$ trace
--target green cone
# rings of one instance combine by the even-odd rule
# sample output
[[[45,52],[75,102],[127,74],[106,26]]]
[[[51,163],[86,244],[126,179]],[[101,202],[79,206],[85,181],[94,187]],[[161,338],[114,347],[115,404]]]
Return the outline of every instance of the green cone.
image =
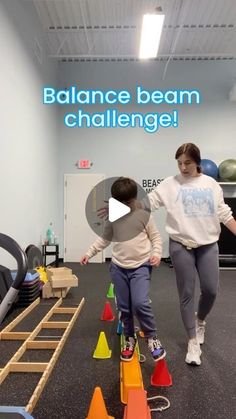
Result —
[[[107,298],[115,298],[114,291],[114,285],[115,284],[111,283],[108,290],[107,294]]]

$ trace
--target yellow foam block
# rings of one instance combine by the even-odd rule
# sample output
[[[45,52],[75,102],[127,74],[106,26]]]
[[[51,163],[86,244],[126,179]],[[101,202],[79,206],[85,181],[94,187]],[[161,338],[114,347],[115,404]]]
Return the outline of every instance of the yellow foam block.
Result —
[[[127,404],[128,400],[128,391],[132,389],[139,389],[139,388],[143,389],[143,382],[140,364],[139,365],[138,356],[136,352],[135,352],[134,356],[132,360],[133,361],[122,361],[120,364],[120,386],[121,402],[125,404]]]

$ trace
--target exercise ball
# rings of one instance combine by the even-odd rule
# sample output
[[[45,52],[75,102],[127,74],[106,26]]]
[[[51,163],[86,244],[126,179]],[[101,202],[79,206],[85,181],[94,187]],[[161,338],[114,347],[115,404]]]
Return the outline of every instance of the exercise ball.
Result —
[[[224,160],[219,166],[219,175],[221,180],[223,181],[236,182],[236,160],[234,159],[226,159],[228,160]]]
[[[202,159],[201,161],[201,165],[202,173],[211,177],[215,179],[218,179],[218,168],[216,164],[211,160],[207,159]]]

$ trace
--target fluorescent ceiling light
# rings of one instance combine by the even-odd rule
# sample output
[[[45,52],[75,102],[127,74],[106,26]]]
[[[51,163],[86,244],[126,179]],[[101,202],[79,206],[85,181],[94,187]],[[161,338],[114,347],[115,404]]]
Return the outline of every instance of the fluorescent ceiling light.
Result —
[[[153,58],[157,56],[158,49],[165,15],[161,14],[147,14],[143,16],[143,18],[140,47],[139,58]]]

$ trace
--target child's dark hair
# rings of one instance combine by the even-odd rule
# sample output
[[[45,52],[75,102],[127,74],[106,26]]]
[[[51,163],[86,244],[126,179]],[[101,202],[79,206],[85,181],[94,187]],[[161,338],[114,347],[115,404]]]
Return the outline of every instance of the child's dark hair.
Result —
[[[194,144],[192,143],[185,143],[178,148],[175,154],[175,158],[176,160],[183,154],[185,154],[195,162],[197,166],[197,172],[200,173],[201,173],[201,165],[200,167],[201,161],[201,156],[199,148]]]
[[[137,199],[137,185],[135,181],[129,178],[125,177],[119,177],[112,185],[111,190],[111,194],[114,199],[116,199],[121,202],[128,202],[133,199]]]

